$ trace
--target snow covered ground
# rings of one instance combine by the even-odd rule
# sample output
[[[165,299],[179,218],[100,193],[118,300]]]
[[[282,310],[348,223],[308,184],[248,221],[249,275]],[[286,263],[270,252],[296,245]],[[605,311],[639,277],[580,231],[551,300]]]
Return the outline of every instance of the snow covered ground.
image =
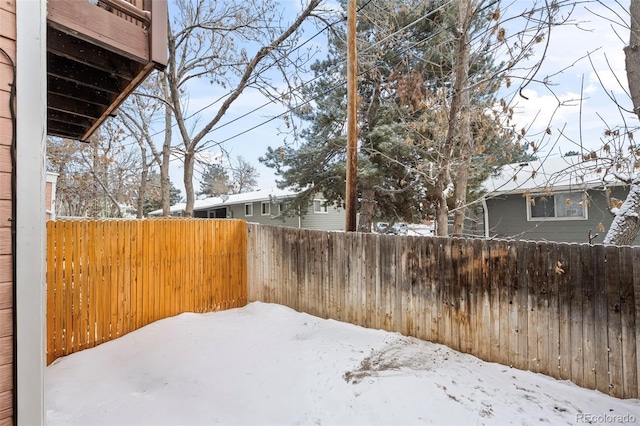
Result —
[[[290,425],[395,425],[426,424],[472,425],[536,424],[636,424],[640,422],[640,401],[618,399],[544,376],[482,361],[439,345],[378,330],[373,330],[299,313],[280,305],[253,303],[244,308],[206,314],[184,314],[157,322],[111,342],[60,359],[46,369],[46,420],[49,425],[184,425],[208,424],[248,425],[257,424]]]

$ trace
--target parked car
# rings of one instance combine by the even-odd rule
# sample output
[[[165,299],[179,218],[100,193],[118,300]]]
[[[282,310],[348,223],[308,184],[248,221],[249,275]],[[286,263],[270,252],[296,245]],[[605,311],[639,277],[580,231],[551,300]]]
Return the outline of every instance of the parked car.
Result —
[[[408,227],[406,223],[402,222],[397,222],[387,231],[386,232],[390,234],[399,235],[407,235],[408,233]]]
[[[378,222],[376,225],[375,230],[376,232],[381,233],[385,233],[387,230],[389,226],[390,225],[386,222]]]

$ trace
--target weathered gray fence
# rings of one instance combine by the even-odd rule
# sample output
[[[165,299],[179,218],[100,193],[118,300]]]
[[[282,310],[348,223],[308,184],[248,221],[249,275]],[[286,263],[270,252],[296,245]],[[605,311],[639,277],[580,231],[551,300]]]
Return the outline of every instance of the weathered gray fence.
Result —
[[[369,234],[326,232],[248,224],[248,300],[278,303],[313,315],[391,331],[446,345],[486,360],[569,380],[581,386],[623,398],[638,398],[640,385],[638,374],[640,339],[636,325],[640,320],[640,248],[416,237],[403,237]]]

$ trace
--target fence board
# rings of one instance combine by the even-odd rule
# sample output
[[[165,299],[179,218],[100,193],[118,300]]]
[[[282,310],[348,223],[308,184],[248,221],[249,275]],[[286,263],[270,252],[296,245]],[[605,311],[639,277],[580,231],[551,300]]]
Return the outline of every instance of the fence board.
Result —
[[[583,350],[584,368],[583,372],[584,380],[584,386],[592,389],[596,389],[596,369],[595,346],[596,337],[595,333],[596,323],[595,298],[596,284],[595,269],[592,260],[598,257],[592,254],[598,246],[590,247],[582,245],[580,250],[582,257],[581,265],[582,267],[582,299],[583,321]]]
[[[489,249],[489,272],[490,310],[491,310],[489,328],[490,326],[490,353],[489,358],[499,362],[503,361],[501,354],[500,345],[501,318],[500,313],[500,288],[501,280],[500,271],[504,269],[506,252],[506,243],[503,241],[497,241]]]
[[[556,277],[558,289],[558,307],[559,329],[558,354],[559,360],[559,378],[564,379],[571,379],[572,343],[571,336],[571,308],[572,304],[570,288],[576,277],[575,272],[571,263],[571,255],[579,247],[576,245],[561,244],[558,248],[558,260],[559,264],[556,264]]]
[[[640,251],[634,249],[632,261],[633,269],[633,297],[635,324],[636,325],[635,332],[636,358],[636,373],[638,381],[637,390],[638,388],[638,395],[640,398]]]
[[[493,307],[499,311],[499,362],[505,365],[511,365],[510,355],[511,349],[510,345],[511,329],[509,304],[510,300],[509,295],[509,289],[510,285],[509,281],[509,250],[512,243],[502,243],[500,250],[497,254],[500,258],[500,267],[497,273],[497,291],[499,295],[499,303]]]
[[[548,264],[546,265],[548,277],[548,290],[547,329],[549,334],[547,339],[548,343],[547,349],[548,357],[548,367],[545,371],[549,371],[549,375],[555,378],[560,378],[559,342],[560,338],[560,323],[558,302],[559,282],[557,268],[559,260],[558,244],[549,244],[547,254]]]
[[[507,303],[505,306],[508,318],[508,327],[506,328],[508,345],[504,350],[508,353],[509,361],[508,365],[512,366],[517,365],[521,356],[521,350],[518,345],[519,341],[518,334],[518,316],[517,297],[518,275],[517,269],[518,265],[517,251],[517,244],[511,243],[508,248],[507,255],[507,268],[506,277],[503,285],[506,291],[507,299]]]
[[[592,260],[594,267],[594,276],[596,279],[594,290],[595,328],[594,350],[595,354],[596,389],[607,394],[609,393],[608,359],[607,318],[607,301],[606,286],[608,283],[604,264],[595,259],[605,259],[605,263],[610,260],[606,258],[607,253],[604,246],[596,245],[592,252]]]
[[[564,267],[567,277],[567,283],[570,302],[570,349],[571,357],[570,362],[571,366],[570,375],[570,379],[582,387],[584,382],[583,335],[583,314],[584,316],[582,301],[583,294],[582,287],[582,270],[583,270],[581,246],[571,246],[571,252],[568,264]]]
[[[438,317],[438,311],[439,307],[438,300],[438,288],[437,284],[438,264],[438,246],[433,239],[425,239],[423,247],[426,267],[424,273],[424,279],[426,283],[426,296],[428,301],[427,314],[429,316],[427,325],[429,329],[430,341],[439,342]],[[381,287],[385,284],[381,282]]]
[[[636,329],[633,294],[633,253],[630,247],[620,247],[620,254],[619,272],[620,282],[621,328],[622,350],[622,371],[626,373],[623,376],[623,398],[638,398],[637,377],[637,368],[636,370],[637,356],[635,342],[635,327]]]
[[[620,271],[619,248],[615,246],[606,246],[606,261],[605,265],[607,316],[607,343],[609,383],[609,394],[619,398],[623,397],[624,391],[622,372],[622,332],[621,311],[620,288],[620,279],[619,275]]]
[[[382,281],[384,284],[382,293],[383,303],[383,316],[382,329],[389,331],[394,331],[393,323],[395,303],[395,276],[396,272],[395,268],[396,254],[396,244],[393,236],[385,235],[381,237],[381,251],[387,254],[381,258]]]
[[[463,287],[462,269],[464,264],[462,249],[462,239],[456,238],[451,240],[451,266],[452,276],[450,289],[451,291],[450,309],[451,313],[451,332],[452,336],[451,347],[458,351],[462,351],[462,342],[465,332],[463,318],[463,300],[465,297]]]
[[[440,248],[440,256],[439,260],[440,270],[440,280],[438,284],[441,290],[442,300],[441,308],[442,312],[440,333],[441,343],[451,347],[455,347],[452,325],[452,308],[453,302],[452,287],[453,283],[452,252],[452,240],[444,238],[439,238]]]
[[[516,368],[525,369],[529,368],[528,335],[528,288],[527,283],[531,257],[531,252],[530,247],[522,243],[516,244],[516,253],[518,270],[517,277],[517,283],[515,301],[517,305],[517,327],[518,355],[513,364]]]
[[[488,247],[483,240],[476,239],[472,241],[473,246],[474,272],[473,271],[474,290],[476,294],[476,310],[475,339],[474,346],[478,355],[482,359],[490,359],[491,317],[489,274],[489,254]]]
[[[530,274],[528,288],[529,288],[528,307],[529,312],[528,321],[528,367],[529,371],[540,372],[540,351],[538,345],[538,335],[539,329],[538,316],[540,307],[538,301],[544,278],[544,273],[539,266],[539,260],[542,255],[543,250],[540,245],[533,243],[527,243],[533,249],[533,256],[530,263]]]

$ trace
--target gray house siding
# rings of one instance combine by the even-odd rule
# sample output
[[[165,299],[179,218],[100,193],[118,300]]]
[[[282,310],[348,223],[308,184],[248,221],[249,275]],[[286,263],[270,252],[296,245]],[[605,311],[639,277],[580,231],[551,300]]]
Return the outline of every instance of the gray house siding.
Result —
[[[283,220],[279,215],[278,205],[276,204],[270,203],[270,211],[269,215],[262,215],[262,202],[252,202],[248,203],[244,203],[231,205],[231,217],[244,220],[248,222],[270,225],[274,225],[296,227],[300,225],[297,217],[288,217]],[[251,204],[253,207],[253,212],[252,216],[245,216],[245,204]]]
[[[345,214],[344,209],[338,208],[332,205],[327,205],[327,213],[314,213],[313,206],[310,206],[310,208],[302,218],[302,228],[318,230],[337,230],[344,231],[346,223],[345,222]]]
[[[608,212],[606,197],[603,190],[588,190],[587,218],[564,220],[560,219],[546,220],[528,220],[527,205],[527,198],[521,194],[499,195],[486,200],[488,212],[489,236],[497,238],[508,238],[528,240],[584,243],[589,241],[589,230],[593,235],[599,234],[592,242],[601,243],[612,222],[613,216]],[[621,187],[612,187],[611,196],[620,199],[624,199],[628,190]],[[599,232],[600,223],[605,228],[605,232]],[[640,245],[640,237],[635,240],[635,245]]]

